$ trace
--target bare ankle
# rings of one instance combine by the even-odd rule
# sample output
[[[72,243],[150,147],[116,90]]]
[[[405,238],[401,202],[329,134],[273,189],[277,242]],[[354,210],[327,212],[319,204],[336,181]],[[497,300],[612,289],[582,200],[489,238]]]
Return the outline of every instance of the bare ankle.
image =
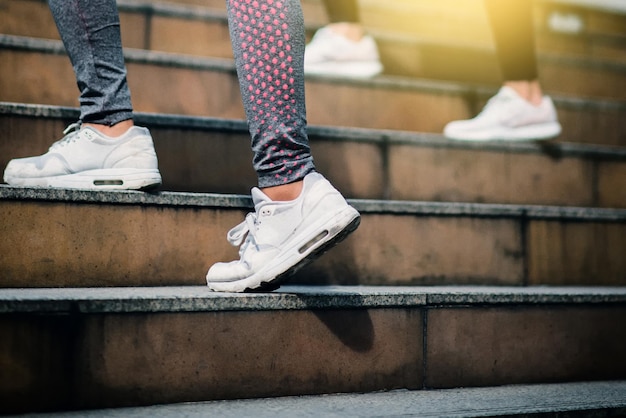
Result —
[[[509,87],[516,91],[518,95],[530,103],[536,106],[540,105],[543,99],[543,92],[541,88],[540,84],[538,80],[521,80],[517,81],[508,81],[503,84]]]
[[[359,42],[365,35],[365,30],[359,23],[343,22],[329,24],[328,26],[333,32],[342,36],[350,40],[355,42]]]
[[[303,181],[301,180],[296,182],[283,185],[264,188],[260,189],[273,201],[290,201],[296,199],[300,196],[303,186]]]

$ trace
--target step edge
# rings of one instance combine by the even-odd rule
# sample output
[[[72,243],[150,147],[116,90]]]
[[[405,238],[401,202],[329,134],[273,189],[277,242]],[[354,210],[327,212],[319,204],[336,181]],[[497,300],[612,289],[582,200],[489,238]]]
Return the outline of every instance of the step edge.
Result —
[[[320,395],[287,396],[270,398],[222,400],[146,406],[142,407],[118,408],[116,412],[137,416],[141,410],[143,416],[198,416],[213,415],[229,417],[266,417],[319,416],[337,417],[346,415],[347,410],[355,416],[383,416],[458,417],[514,416],[533,417],[579,417],[605,417],[626,415],[626,380],[600,380],[596,381],[576,381],[555,383],[525,384],[445,389],[402,389],[363,393],[335,393]],[[87,417],[100,417],[103,410],[85,411]]]
[[[542,220],[584,222],[626,223],[626,209],[585,207],[470,203],[388,200],[348,199],[348,202],[363,214],[401,215],[414,216],[488,218],[498,218],[522,220]],[[246,195],[159,191],[152,192],[115,190],[99,191],[72,189],[62,189],[38,187],[19,187],[0,184],[0,201],[27,201],[54,202],[78,204],[139,205],[144,206],[251,210],[253,206],[250,196]]]
[[[202,312],[351,309],[421,308],[506,306],[581,305],[622,305],[626,303],[626,287],[540,287],[436,286],[430,287],[386,286],[300,286],[287,285],[273,293],[234,294],[213,292],[204,286],[75,288],[0,289],[0,314],[23,313],[53,313],[82,314],[111,313]]]

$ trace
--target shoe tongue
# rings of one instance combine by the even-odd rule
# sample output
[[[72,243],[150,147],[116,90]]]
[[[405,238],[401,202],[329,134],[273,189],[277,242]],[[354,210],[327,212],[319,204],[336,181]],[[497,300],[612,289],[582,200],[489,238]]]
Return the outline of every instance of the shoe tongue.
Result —
[[[259,188],[254,187],[251,191],[251,194],[255,208],[261,204],[272,201],[269,197],[262,192]]]

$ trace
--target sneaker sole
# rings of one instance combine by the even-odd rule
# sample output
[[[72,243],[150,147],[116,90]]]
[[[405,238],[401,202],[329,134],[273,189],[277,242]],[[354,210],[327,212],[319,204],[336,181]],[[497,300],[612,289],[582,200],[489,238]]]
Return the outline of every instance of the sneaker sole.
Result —
[[[208,282],[208,286],[212,291],[229,292],[269,292],[277,289],[292,275],[300,269],[319,257],[346,238],[351,233],[357,229],[360,223],[360,214],[353,208],[349,206],[339,215],[344,218],[339,222],[336,216],[328,220],[316,230],[317,232],[300,241],[299,245],[292,246],[275,258],[279,261],[253,276],[233,282]],[[300,250],[306,247],[301,253],[297,250],[301,257],[295,257],[289,255],[296,247]],[[330,231],[338,226],[340,227],[334,233]],[[288,257],[286,261],[279,260],[284,257]],[[319,237],[327,232],[328,235]]]
[[[486,131],[480,134],[467,133],[469,134],[444,132],[445,137],[452,140],[465,141],[536,141],[552,139],[560,135],[562,129],[559,123],[545,123],[515,128],[505,129],[495,129],[491,131]]]
[[[102,169],[98,170],[90,170],[68,175],[51,177],[31,178],[25,178],[9,177],[4,179],[10,186],[31,187],[43,187],[73,189],[94,190],[143,190],[156,188],[161,185],[162,181],[161,176],[158,169],[147,170],[133,169]]]
[[[266,292],[276,290],[291,276],[299,270],[318,258],[324,254],[329,250],[344,240],[349,235],[357,229],[360,223],[360,215],[349,224],[337,235],[319,247],[295,265],[283,273],[277,276],[274,280],[267,282],[263,282],[255,289],[246,288],[243,292]]]
[[[305,67],[305,74],[310,75],[344,77],[362,79],[366,79],[374,77],[382,73],[383,67],[381,63],[373,61],[369,62],[362,61],[364,62],[330,62],[314,64],[307,64]]]

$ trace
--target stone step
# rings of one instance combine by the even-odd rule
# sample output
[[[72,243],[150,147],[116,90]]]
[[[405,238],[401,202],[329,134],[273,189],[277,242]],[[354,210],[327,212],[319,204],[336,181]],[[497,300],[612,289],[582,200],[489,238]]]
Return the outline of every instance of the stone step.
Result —
[[[319,77],[307,79],[307,99],[308,121],[313,124],[440,133],[448,121],[473,117],[498,89],[454,83],[419,80],[400,77],[388,76],[366,81],[360,81]],[[129,82],[133,96],[134,108],[138,111],[240,119],[244,117],[239,86],[232,60],[219,60],[136,50],[127,50],[126,55]],[[77,89],[72,69],[60,42],[4,35],[0,35],[0,59],[4,64],[0,69],[0,86],[4,101],[69,106],[77,106]],[[565,96],[554,97],[563,131],[558,140],[609,145],[626,145],[626,127],[623,122],[626,112],[626,102],[617,100],[584,99]]]
[[[139,418],[170,417],[203,418],[209,416],[218,416],[222,418],[304,418],[323,417],[327,418],[434,417],[473,418],[492,416],[557,418],[568,417],[617,417],[626,415],[626,381],[597,381],[593,382],[582,382],[495,386],[491,387],[420,390],[398,390],[369,393],[316,395],[187,403],[164,405],[36,414],[38,418],[74,417],[89,418]]]
[[[622,331],[626,315],[626,288],[466,287],[286,287],[272,294],[214,294],[205,287],[150,288],[0,289],[0,349],[3,377],[0,381],[0,413],[78,410],[245,398],[259,398],[337,393],[364,393],[397,389],[409,390],[587,381],[626,380],[626,334]],[[623,392],[623,383],[603,383],[605,408],[623,408],[624,397],[616,404],[616,395]],[[561,403],[575,409],[585,408],[584,398],[573,404]]]
[[[309,130],[313,152],[319,169],[349,198],[476,203],[519,204],[626,208],[626,148],[564,143],[515,144],[507,143],[478,144],[449,141],[438,135],[322,126],[311,126]],[[137,113],[136,123],[150,127],[154,139],[164,183],[162,190],[177,191],[247,194],[257,180],[251,166],[250,141],[246,123],[240,120],[160,115]],[[78,118],[77,109],[48,106],[0,103],[0,129],[5,135],[0,144],[0,167],[4,168],[10,159],[43,154],[67,125]]]
[[[481,38],[472,44],[470,35],[480,28],[490,36],[484,15],[470,31],[451,38],[424,34],[403,35],[386,32],[373,24],[373,33],[378,39],[387,74],[478,83],[499,84],[501,80],[491,40]],[[225,11],[208,8],[155,2],[126,1],[120,2],[124,46],[133,48],[210,57],[232,58]],[[590,37],[548,33],[547,37],[538,39],[549,46],[540,50],[541,80],[550,93],[626,99],[626,60],[622,60],[626,37],[620,43],[614,40],[607,43],[617,52],[609,53],[612,48],[593,44],[598,35]],[[43,38],[58,39],[56,28],[45,3],[28,0],[0,0],[0,7],[4,1],[9,18],[0,27],[0,33]],[[437,27],[441,26],[442,12],[428,7],[413,11],[421,19],[412,26],[433,28],[432,22],[425,25],[423,21],[433,21],[433,12],[437,17]],[[381,13],[380,7],[374,7],[372,11],[365,13],[365,19],[369,21],[368,15],[381,15],[384,22],[395,17]],[[458,25],[457,19],[467,19],[456,12],[450,25],[467,29],[465,25]],[[554,10],[548,11],[541,9],[543,14],[562,13]],[[581,52],[593,51],[591,58]],[[40,24],[32,25],[33,19]],[[450,33],[449,27],[444,33]]]
[[[388,285],[416,284],[535,285],[626,285],[626,209],[600,209],[571,207],[364,200],[350,200],[363,216],[360,228],[331,252],[297,273],[291,282],[307,284],[365,284]],[[155,193],[116,191],[102,192],[50,189],[32,189],[0,186],[0,255],[0,287],[64,287],[204,285],[207,269],[215,262],[238,259],[237,250],[224,239],[228,230],[241,222],[252,206],[249,196],[165,192]]]

